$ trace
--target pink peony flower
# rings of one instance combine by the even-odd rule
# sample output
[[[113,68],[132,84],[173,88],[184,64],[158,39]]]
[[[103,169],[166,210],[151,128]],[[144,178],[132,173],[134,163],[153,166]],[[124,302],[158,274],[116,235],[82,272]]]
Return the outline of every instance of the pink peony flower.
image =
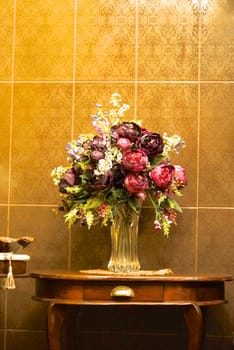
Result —
[[[187,181],[185,169],[179,165],[174,165],[175,170],[174,177],[175,180],[178,186],[182,188],[183,187],[187,185]]]
[[[138,172],[145,171],[148,164],[148,158],[144,151],[140,150],[132,150],[134,151],[129,151],[124,154],[123,156],[122,163],[123,167],[129,170],[134,172]]]
[[[138,195],[138,197],[144,200],[146,197],[146,195],[144,191],[148,188],[148,181],[146,177],[142,175],[138,174],[129,174],[125,177],[124,182],[124,184],[129,193],[133,193]]]
[[[175,170],[174,166],[168,165],[163,163],[157,166],[152,170],[150,171],[149,175],[150,177],[157,186],[164,189],[168,188],[171,184],[173,180],[173,177]]]
[[[131,141],[129,139],[125,138],[121,138],[123,137],[119,138],[117,142],[117,146],[122,150],[125,151],[129,149],[131,145]]]

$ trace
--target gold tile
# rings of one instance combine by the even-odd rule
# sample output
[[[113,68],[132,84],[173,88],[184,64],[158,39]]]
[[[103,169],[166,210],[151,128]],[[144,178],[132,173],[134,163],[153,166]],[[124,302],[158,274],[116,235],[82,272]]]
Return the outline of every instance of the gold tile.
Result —
[[[0,86],[0,125],[1,123],[0,130],[0,179],[1,183],[0,190],[0,203],[7,203],[8,195],[9,168],[9,161],[10,139],[10,122],[11,100],[11,88],[9,84],[3,84],[3,82]]]
[[[6,236],[7,234],[7,206],[0,206],[0,220],[1,224],[0,235],[2,236]]]
[[[15,51],[15,80],[68,80],[72,79],[73,61],[73,45],[74,23],[74,12],[73,5],[74,1],[58,1],[54,0],[48,1],[19,0],[17,3],[16,42]]]
[[[53,184],[50,174],[53,168],[60,165],[61,161],[65,159],[65,147],[71,133],[71,114],[72,88],[70,84],[32,84],[19,84],[15,85],[14,100],[13,131],[12,152],[12,170],[11,193],[13,203],[32,203],[51,204],[58,198],[57,189]]]
[[[156,231],[153,224],[154,216],[154,210],[152,209],[146,208],[142,210],[142,216],[140,220],[138,244],[138,254],[142,269],[159,269],[169,267],[176,273],[192,273],[194,270],[194,258],[195,254],[194,237],[195,210],[185,209],[182,214],[178,214],[177,219],[177,225],[172,225],[171,228],[169,237],[165,237],[161,231]],[[172,254],[175,250],[179,254]]]
[[[196,80],[198,76],[198,19],[187,0],[175,1],[171,1],[139,0],[139,65],[138,74],[139,80]]]
[[[209,209],[199,211],[199,272],[204,273],[211,273],[224,272],[228,274],[233,274],[234,264],[234,257],[233,253],[234,247],[233,233],[234,217],[234,210],[216,209],[209,210]],[[234,301],[234,289],[232,300]],[[208,255],[210,259],[206,259]],[[233,304],[232,308],[234,309],[234,302]]]
[[[13,29],[13,1],[3,0],[0,3],[0,16],[1,20],[0,25],[0,80],[10,80],[12,72],[12,51]]]
[[[75,131],[74,136],[77,137],[81,133],[91,133],[96,134],[96,130],[92,127],[90,115],[97,113],[96,104],[97,103],[103,104],[103,110],[108,110],[112,107],[109,102],[112,94],[117,92],[121,94],[123,103],[126,103],[130,105],[130,110],[126,112],[126,119],[130,120],[134,119],[134,84],[126,84],[116,83],[112,83],[94,84],[96,83],[89,84],[81,83],[76,85],[75,113],[75,122],[74,120]]]
[[[137,105],[138,119],[142,120],[144,127],[154,132],[160,133],[167,132],[168,135],[179,134],[186,142],[186,148],[182,149],[179,155],[172,155],[173,164],[179,164],[185,168],[187,172],[188,182],[188,187],[183,192],[183,197],[179,198],[180,205],[194,206],[196,201],[196,174],[197,164],[196,159],[197,137],[197,84],[146,84],[139,84]]]
[[[104,1],[80,0],[78,6],[77,31],[77,41],[76,80],[133,80],[135,75],[135,2],[131,1],[121,1],[116,5],[116,1]]]
[[[233,45],[234,39],[234,2],[230,0],[215,0],[209,1],[209,5],[207,10],[202,19],[201,48],[201,80],[234,80],[234,70],[233,59],[234,49]]]
[[[234,84],[205,84],[201,86],[201,120],[200,127],[201,131],[200,136],[200,179],[199,183],[200,190],[199,194],[200,202],[200,206],[234,206],[233,187],[233,154],[234,116]]]
[[[64,223],[63,217],[59,215],[56,216],[52,211],[51,207],[37,207],[39,206],[29,207],[16,206],[11,208],[11,230],[12,236],[18,237],[19,232],[25,235],[29,235],[35,238],[35,241],[30,244],[24,251],[32,257],[30,264],[30,269],[60,269],[67,269],[69,237],[67,227]]]
[[[101,268],[106,269],[110,256],[110,227],[106,227],[96,226],[90,230],[86,227],[76,224],[78,225],[73,226],[71,238],[71,266],[72,270],[93,269],[97,268]],[[87,245],[89,248],[89,254],[87,254]]]

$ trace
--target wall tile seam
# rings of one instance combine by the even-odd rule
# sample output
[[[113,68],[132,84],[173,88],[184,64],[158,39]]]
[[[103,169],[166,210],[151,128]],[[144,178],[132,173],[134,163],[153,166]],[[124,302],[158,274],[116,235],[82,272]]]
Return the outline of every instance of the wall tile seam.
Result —
[[[8,331],[19,332],[24,332],[24,331],[32,333],[38,332],[36,333],[43,333],[48,331],[45,329],[36,329],[22,328],[18,327],[14,328],[13,327],[9,327],[5,329]]]
[[[189,210],[201,210],[199,209],[206,210],[234,210],[234,207],[230,206],[188,206],[181,206],[182,209]],[[54,208],[58,206],[55,204],[9,204],[9,207],[13,208],[17,207],[24,208],[22,207],[43,208]],[[0,208],[8,207],[8,203],[4,204],[0,203]],[[143,205],[144,210],[145,209],[149,209],[154,207],[153,206]]]
[[[71,125],[71,129],[70,138],[74,140],[74,136],[75,128],[74,126],[75,122],[75,111],[76,91],[76,72],[77,52],[77,26],[78,6],[78,0],[74,0],[73,5],[74,5],[73,24],[73,31],[74,29],[73,38],[73,56],[72,77],[72,83],[71,81],[72,87],[72,108]],[[72,230],[69,230],[68,243],[67,265],[67,269],[70,270],[71,268],[72,246],[71,231]]]
[[[200,189],[200,133],[201,111],[201,39],[202,41],[201,34],[201,27],[202,23],[201,14],[201,3],[199,0],[198,19],[198,58],[197,65],[198,63],[197,72],[197,78],[198,82],[197,89],[197,136],[196,143],[197,141],[196,150],[196,196],[195,201],[196,205],[195,216],[195,233],[194,240],[195,248],[194,246],[195,251],[194,258],[194,270],[196,274],[198,271],[198,266],[199,232],[199,209],[198,209],[200,201],[199,199]]]
[[[29,204],[31,203],[26,204],[22,204],[10,203],[9,206],[12,207],[57,207],[57,204]],[[4,207],[8,206],[7,202],[6,204],[2,203],[1,202],[0,207]]]
[[[136,0],[135,3],[135,74],[134,93],[134,116],[135,122],[137,119],[137,115],[138,97],[138,86],[139,78],[138,80],[139,66],[139,7],[138,0]]]
[[[15,66],[15,49],[16,27],[16,18],[17,0],[13,0],[13,13],[12,24],[13,28],[12,33],[12,38],[11,61],[11,79],[10,88],[11,92],[10,99],[10,117],[9,126],[10,130],[9,141],[9,154],[8,159],[9,163],[8,174],[8,179],[7,200],[7,217],[6,232],[6,236],[10,236],[10,227],[11,215],[10,211],[11,195],[11,186],[12,164],[12,137],[14,104],[14,84],[15,78],[14,74]],[[7,350],[7,334],[6,330],[7,326],[8,306],[8,295],[6,291],[4,299],[3,312],[3,340],[2,344],[3,350]]]
[[[127,80],[12,80],[0,80],[0,84],[13,84],[11,83],[18,84],[49,84],[47,83],[56,84],[75,84],[73,83],[80,84],[104,84],[108,83],[111,84],[115,83],[134,84],[189,84],[221,84],[234,84],[234,80],[203,80],[199,81],[197,80],[142,80],[134,81],[136,80],[131,80],[125,81]]]

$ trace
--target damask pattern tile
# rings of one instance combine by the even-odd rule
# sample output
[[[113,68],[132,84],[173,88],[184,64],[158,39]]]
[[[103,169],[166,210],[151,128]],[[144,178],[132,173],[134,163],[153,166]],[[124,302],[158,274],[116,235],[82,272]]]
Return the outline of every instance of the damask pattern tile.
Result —
[[[198,259],[198,273],[225,273],[233,276],[234,266],[234,257],[233,253],[234,247],[233,234],[234,218],[234,214],[233,210],[223,209],[208,209],[199,211],[199,236]],[[227,306],[226,317],[228,317],[229,328],[233,325],[234,319],[234,281],[226,283],[226,297],[229,302]],[[223,316],[218,320],[222,320],[223,325],[225,319]],[[209,325],[212,330],[215,326]],[[208,255],[210,259],[206,259]],[[213,317],[210,322],[215,319]]]
[[[11,101],[11,88],[9,84],[0,84],[0,107],[1,105],[0,112],[0,179],[1,183],[0,190],[0,204],[6,204],[8,196],[9,165],[10,135],[10,123]]]
[[[199,272],[204,273],[228,273],[232,274],[234,270],[234,257],[233,253],[234,245],[233,236],[234,214],[232,211],[225,209],[205,209],[199,211],[199,256],[198,254],[199,262]],[[208,252],[212,251],[212,257]],[[209,255],[210,259],[207,259],[207,255]]]
[[[73,68],[74,32],[74,1],[70,0],[66,1],[56,0],[47,1],[39,0],[17,0],[16,42],[15,49],[15,80],[71,80]]]
[[[3,330],[4,328],[4,324],[5,308],[5,303],[6,293],[4,289],[2,287],[0,290],[0,330]],[[1,333],[0,335],[0,344],[1,342]],[[1,345],[0,348],[1,350]]]
[[[109,110],[113,107],[110,103],[110,98],[113,93],[117,93],[121,94],[122,98],[122,102],[130,105],[130,110],[125,113],[126,119],[130,120],[134,119],[134,84],[114,83],[106,83],[98,84],[92,83],[88,84],[82,83],[77,83],[76,86],[75,111],[74,129],[75,129],[74,135],[75,139],[80,133],[90,133],[97,134],[91,123],[92,121],[90,117],[91,115],[97,113],[96,103],[102,104],[104,110]]]
[[[177,225],[172,225],[171,228],[169,237],[165,237],[161,231],[155,230],[153,224],[155,216],[154,210],[146,207],[144,207],[142,211],[142,215],[140,220],[139,231],[138,249],[139,257],[142,269],[154,269],[171,268],[176,273],[193,273],[195,268],[195,255],[196,253],[194,244],[195,240],[195,210],[185,209],[182,214],[178,214],[177,219]]]
[[[33,270],[48,269],[61,269],[65,270],[68,269],[68,262],[69,256],[68,252],[69,238],[68,230],[64,222],[62,215],[56,215],[53,210],[53,206],[13,206],[11,209],[11,222],[10,231],[12,237],[26,236],[30,236],[34,237],[34,241],[22,251],[30,256],[29,267],[29,272]],[[25,284],[20,284],[23,289]]]
[[[14,94],[13,136],[12,149],[12,176],[11,197],[12,203],[33,203],[48,204],[54,203],[57,189],[52,182],[51,173],[52,169],[60,164],[65,155],[65,148],[67,141],[70,137],[71,129],[71,124],[72,88],[70,84],[16,84]]]
[[[234,99],[234,84],[204,84],[201,88],[201,113],[200,158],[200,187],[199,196],[200,206],[234,206],[233,192],[229,190],[233,187],[233,173],[232,169],[233,157],[233,138],[234,128],[233,121]]]
[[[138,76],[139,80],[197,80],[198,74],[198,14],[194,13],[188,1],[189,0],[173,0],[169,1],[151,0],[139,0],[139,63]]]
[[[31,349],[38,350],[47,350],[48,348],[47,334],[46,331],[40,331],[14,330],[8,330],[7,333],[7,350]],[[17,345],[16,342],[16,338],[17,340]]]
[[[135,75],[135,1],[119,1],[117,6],[115,0],[103,0],[99,1],[85,0],[79,0],[78,5],[77,30],[77,41],[76,80],[133,80]]]
[[[186,169],[189,185],[183,192],[183,197],[179,199],[182,205],[192,206],[195,205],[196,197],[196,170],[197,166],[196,161],[196,156],[197,140],[196,136],[197,132],[197,84],[150,84],[144,83],[146,84],[139,84],[138,92],[137,107],[138,114],[137,118],[143,121],[144,127],[148,129],[161,134],[165,131],[169,136],[176,134],[180,135],[186,142],[186,147],[180,151],[179,155],[172,155],[172,159],[174,163],[180,164]],[[191,154],[193,158],[191,162]]]
[[[230,0],[214,0],[209,2],[208,8],[202,18],[201,47],[201,80],[234,80],[234,70],[233,59],[234,49],[233,45],[234,39],[234,2]]]
[[[0,229],[0,236],[6,236],[7,234],[7,206],[0,206],[0,224],[1,222]]]
[[[27,277],[23,278],[17,278],[15,275],[15,280],[16,288],[8,293],[7,302],[7,307],[9,315],[7,322],[7,327],[10,329],[16,329],[39,330],[44,323],[44,329],[46,332],[46,323],[44,322],[46,318],[48,305],[43,303],[38,303],[31,299],[35,292],[35,280]],[[37,317],[34,317],[36,313]],[[31,312],[28,311],[31,310]]]
[[[0,19],[1,17],[0,26],[0,80],[10,80],[12,73],[12,53],[13,33],[13,29],[14,7],[14,0],[1,0],[0,13]]]
[[[78,224],[73,227],[72,231],[71,242],[71,270],[94,269],[106,269],[110,256],[110,245],[111,245],[109,228],[98,226],[96,226],[90,230],[86,227],[82,227]],[[89,248],[87,251],[87,246]]]

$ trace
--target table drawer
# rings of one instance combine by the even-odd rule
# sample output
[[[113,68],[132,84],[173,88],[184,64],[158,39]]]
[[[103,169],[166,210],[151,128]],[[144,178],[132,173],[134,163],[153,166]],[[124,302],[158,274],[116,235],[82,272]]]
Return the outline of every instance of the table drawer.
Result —
[[[100,301],[127,300],[125,301],[144,302],[152,302],[163,301],[163,286],[155,284],[133,283],[124,282],[122,283],[96,283],[92,283],[84,285],[83,294],[83,299],[87,301],[91,301],[93,300]]]

